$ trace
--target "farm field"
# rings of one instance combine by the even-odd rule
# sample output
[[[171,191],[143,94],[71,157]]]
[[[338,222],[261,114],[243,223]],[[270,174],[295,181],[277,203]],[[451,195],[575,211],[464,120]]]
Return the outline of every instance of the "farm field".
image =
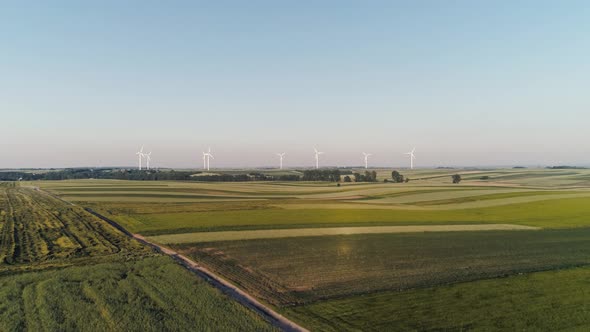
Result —
[[[505,169],[489,170],[402,170],[402,174],[413,179],[408,183],[350,183],[286,182],[210,183],[200,182],[87,180],[30,182],[22,186],[38,187],[81,208],[90,208],[122,225],[128,230],[168,246],[222,276],[306,327],[321,331],[372,330],[490,330],[522,329],[530,325],[542,330],[562,326],[574,329],[587,326],[587,306],[580,294],[588,294],[586,283],[590,261],[590,170]],[[415,227],[420,233],[390,233],[397,227]],[[451,175],[458,173],[464,178],[460,184],[451,184]],[[377,170],[380,180],[390,176],[392,170]],[[433,228],[458,230],[453,232],[425,232]],[[572,286],[560,287],[562,280],[571,280]],[[504,224],[505,230],[493,230],[496,224]],[[556,315],[543,314],[550,307]],[[581,290],[574,297],[574,284]]]
[[[553,331],[561,330],[574,331],[587,331],[590,327],[590,304],[588,300],[590,293],[590,267],[533,273],[496,279],[484,280],[402,292],[388,291],[317,302],[309,305],[284,308],[285,312],[293,319],[306,323],[308,328],[319,331],[382,331],[386,330],[403,331]]]
[[[9,183],[0,183],[0,331],[38,331],[93,330],[147,331],[210,329],[212,324],[222,330],[274,330],[269,324],[258,316],[183,268],[168,257],[160,255],[80,208],[38,190]]]
[[[260,239],[285,238],[294,237],[309,237],[343,235],[365,234],[406,233],[441,232],[456,232],[479,231],[502,230],[534,230],[539,228],[527,226],[503,224],[478,224],[474,225],[425,225],[403,226],[382,226],[360,227],[316,228],[279,229],[271,230],[250,230],[236,231],[186,233],[155,236],[148,238],[152,241],[164,244],[174,244],[206,242]]]
[[[464,181],[458,185],[450,184],[450,174],[457,172],[448,170],[420,170],[408,171],[408,176],[415,179],[406,184],[378,183],[361,183],[343,184],[340,188],[330,183],[316,183],[290,182],[286,183],[264,182],[245,183],[151,182],[103,180],[84,180],[35,182],[34,186],[39,186],[65,199],[93,209],[118,221],[130,231],[148,236],[206,231],[354,226],[466,223],[506,223],[549,228],[577,227],[590,226],[590,221],[584,217],[590,213],[590,170],[509,170],[463,171]],[[382,177],[386,175],[385,171],[379,171]],[[485,175],[490,179],[481,180]]]
[[[429,233],[371,234],[234,241],[170,245],[177,251],[207,265],[264,300],[279,306],[299,305],[315,301],[387,290],[402,290],[499,277],[521,273],[566,268],[590,264],[590,228],[558,230],[524,231],[436,232]]]
[[[124,331],[209,330],[213,327],[220,330],[241,331],[245,330],[268,331],[273,330],[267,323],[237,303],[230,300],[201,279],[197,278],[167,257],[152,257],[128,261],[75,266],[62,269],[12,275],[0,277],[0,330],[5,331],[27,330],[32,331]]]
[[[2,199],[0,203],[0,214],[3,218],[0,224],[0,271],[37,268],[66,265],[78,261],[104,260],[107,256],[109,260],[145,255],[149,252],[146,249],[95,217],[85,212],[82,208],[68,204],[48,195],[32,189],[6,185],[0,188]]]

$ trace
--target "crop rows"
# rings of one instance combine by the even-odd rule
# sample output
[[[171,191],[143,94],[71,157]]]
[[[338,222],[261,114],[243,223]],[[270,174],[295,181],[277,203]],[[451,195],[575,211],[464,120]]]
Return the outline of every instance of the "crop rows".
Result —
[[[78,207],[72,206],[35,189],[3,186],[2,191],[2,222],[0,226],[0,264],[23,264],[78,257],[114,254],[129,249],[138,248],[136,244]]]
[[[388,290],[403,290],[505,276],[514,274],[590,265],[590,229],[568,229],[562,230],[528,231],[502,231],[406,234],[378,234],[219,242],[174,246],[181,252],[195,258],[270,303],[286,306],[309,303],[314,301]]]
[[[169,258],[160,256],[134,260],[78,266],[5,276],[0,276],[0,331],[213,331],[272,331],[272,327],[255,314],[236,302],[230,300],[203,280],[198,279]]]

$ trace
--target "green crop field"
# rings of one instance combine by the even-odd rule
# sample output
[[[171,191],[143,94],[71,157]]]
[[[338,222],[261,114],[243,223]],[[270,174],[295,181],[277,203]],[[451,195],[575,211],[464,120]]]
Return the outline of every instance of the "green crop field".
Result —
[[[235,302],[231,301],[204,281],[197,278],[167,257],[154,257],[137,260],[70,267],[62,269],[0,277],[0,331],[139,331],[218,330],[236,331],[251,330],[261,331],[272,330],[266,323]]]
[[[400,290],[504,276],[527,272],[571,267],[590,264],[590,229],[576,229],[533,231],[504,231],[376,234],[251,240],[172,245],[175,249],[213,268],[270,303],[285,306],[310,302],[317,300],[385,290]]]
[[[590,327],[590,303],[587,299],[590,295],[590,267],[534,273],[503,278],[477,281],[437,287],[400,292],[396,291],[388,291],[317,302],[309,305],[284,308],[285,313],[314,331],[513,331],[588,331]]]
[[[36,189],[18,186],[13,183],[0,183],[0,331],[105,331],[211,330],[213,326],[220,330],[273,330],[271,326],[254,313],[224,295],[174,262],[171,258],[162,256],[142,245],[86,211]]]
[[[75,205],[67,207],[77,212],[89,208],[119,223],[128,230],[169,246],[228,279],[246,291],[312,330],[522,330],[529,326],[536,330],[553,330],[559,327],[584,329],[588,323],[586,305],[581,294],[587,294],[590,230],[590,170],[506,169],[474,170],[401,170],[410,183],[343,183],[339,186],[325,182],[252,182],[220,183],[164,181],[75,180],[30,182],[6,191],[13,193],[0,199],[1,207],[26,203],[16,193],[43,194],[32,189],[37,187]],[[77,250],[61,259],[59,245],[53,253],[38,248],[31,251],[38,262],[71,261],[77,259],[124,255],[114,251],[110,253],[97,243],[97,251],[88,249],[77,258]],[[388,233],[397,226],[408,226],[427,231],[431,226],[453,228],[456,232]],[[496,224],[506,225],[506,230],[473,231],[473,227],[492,227]],[[380,181],[391,176],[391,170],[376,170]],[[460,184],[451,184],[451,175],[459,173],[464,177]],[[126,262],[97,261],[92,264],[122,264]],[[559,278],[572,283],[563,288]],[[537,230],[516,230],[523,225]],[[5,215],[12,215],[9,208],[2,208]],[[573,295],[576,286],[581,290]]]

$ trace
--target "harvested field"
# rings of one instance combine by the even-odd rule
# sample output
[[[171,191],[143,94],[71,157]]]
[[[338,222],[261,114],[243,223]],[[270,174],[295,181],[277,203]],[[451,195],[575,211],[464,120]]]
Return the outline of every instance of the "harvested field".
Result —
[[[133,254],[145,252],[139,244],[123,235],[108,225],[77,207],[65,203],[42,192],[28,188],[13,187],[2,190],[2,211],[3,221],[0,226],[0,269],[13,265],[47,262],[53,262],[75,258],[101,256],[123,253]]]

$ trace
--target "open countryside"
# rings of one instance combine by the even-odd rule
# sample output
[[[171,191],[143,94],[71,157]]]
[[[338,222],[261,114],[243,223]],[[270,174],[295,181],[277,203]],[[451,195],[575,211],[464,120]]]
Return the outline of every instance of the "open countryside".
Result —
[[[539,324],[552,324],[539,308],[571,298],[572,289],[557,287],[560,282],[545,276],[555,270],[566,278],[584,275],[586,266],[590,266],[588,243],[590,239],[590,170],[496,169],[474,171],[448,170],[407,170],[403,173],[414,180],[404,183],[383,183],[389,172],[379,169],[377,183],[285,182],[215,183],[199,182],[98,180],[26,181],[4,185],[4,216],[33,211],[52,214],[41,220],[60,220],[61,224],[45,229],[46,235],[35,238],[23,234],[12,238],[27,238],[27,248],[11,245],[2,247],[4,255],[18,264],[8,265],[5,269],[31,269],[22,263],[38,260],[44,264],[63,265],[113,264],[121,254],[139,262],[170,259],[158,255],[92,216],[87,210],[114,221],[128,231],[140,235],[200,264],[309,330],[456,329],[517,329],[523,325],[509,309],[513,306],[520,314],[538,318]],[[502,294],[490,293],[489,287],[502,287],[507,292],[519,292],[525,276],[553,286],[535,289],[536,296],[528,300],[528,310],[518,306],[520,302],[505,303]],[[465,319],[462,298],[473,302],[480,292],[479,306],[469,308],[469,317],[479,317],[490,311],[486,319]],[[81,217],[95,221],[68,231],[68,220]],[[576,324],[590,324],[581,306],[574,315]],[[98,238],[92,242],[96,248],[85,245],[83,235],[70,239],[77,231]],[[425,320],[415,315],[434,311],[442,312]],[[198,278],[185,270],[186,283],[194,283]],[[451,175],[458,173],[464,179],[453,185]],[[448,302],[448,312],[440,308],[442,299]],[[406,302],[416,310],[399,310]],[[265,318],[252,318],[254,324],[261,324]],[[427,300],[429,296],[440,296],[441,300]],[[490,316],[503,321],[499,326]],[[571,311],[572,307],[563,305],[563,310]],[[170,277],[179,278],[176,271]]]
[[[590,1],[402,1],[398,0],[246,1],[111,1],[29,0],[0,2],[0,332],[519,332],[590,332],[590,69]]]

